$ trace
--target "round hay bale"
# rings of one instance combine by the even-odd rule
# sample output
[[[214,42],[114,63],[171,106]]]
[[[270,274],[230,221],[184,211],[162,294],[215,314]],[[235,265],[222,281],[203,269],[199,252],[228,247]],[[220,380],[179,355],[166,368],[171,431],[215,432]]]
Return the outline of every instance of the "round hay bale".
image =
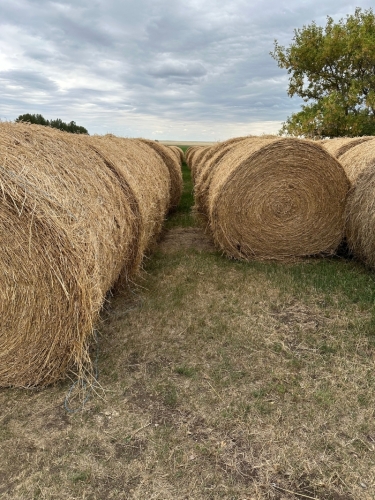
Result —
[[[155,141],[144,139],[138,139],[154,150],[158,154],[165,164],[169,172],[170,180],[170,202],[169,211],[175,210],[179,204],[182,192],[183,186],[182,174],[181,165],[175,154],[167,147]]]
[[[181,166],[185,159],[185,158],[183,150],[177,146],[169,146],[169,147],[174,153],[177,157],[177,158],[180,163]]]
[[[374,164],[375,152],[374,154],[375,146],[375,139],[373,136],[371,140],[367,140],[356,145],[355,145],[350,149],[340,156],[339,160],[343,167],[351,183],[354,184],[359,174],[367,168]]]
[[[192,156],[191,173],[193,182],[195,181],[196,173],[203,159],[207,153],[212,147],[213,146],[207,146],[203,147],[193,155]]]
[[[140,263],[145,253],[151,251],[155,244],[161,231],[163,222],[170,205],[170,177],[169,170],[159,154],[143,140],[119,138],[109,134],[104,136],[85,137],[86,141],[108,162],[112,165],[120,177],[124,179],[133,192],[139,206],[140,218],[140,238],[138,252],[138,263]]]
[[[336,160],[320,146],[310,141],[286,138],[278,139],[257,139],[251,138],[237,144],[224,156],[214,172],[210,184],[208,201],[210,230],[216,244],[230,257],[247,260],[256,259],[272,259],[281,260],[317,254],[333,254],[342,240],[344,229],[344,207],[349,186],[349,182],[340,163]]]
[[[138,204],[131,190],[79,136],[33,125],[0,123],[0,281],[0,386],[26,387],[49,384],[65,376],[71,368],[78,374],[90,366],[88,345],[106,293],[113,285],[122,271],[131,278],[140,238],[138,225],[139,213]]]
[[[210,148],[205,153],[196,169],[194,181],[194,195],[195,203],[193,211],[201,222],[206,226],[208,215],[208,193],[212,177],[216,168],[228,152],[239,143],[248,138],[242,137],[237,137],[220,143]]]
[[[193,146],[188,149],[187,153],[185,153],[186,162],[189,168],[191,169],[194,160],[194,156],[205,146]]]
[[[344,137],[330,139],[322,141],[322,143],[325,149],[336,158],[338,159],[344,154],[352,148],[360,144],[368,141],[374,139],[374,136],[363,136],[357,137],[352,138]]]
[[[341,156],[340,160],[352,184],[349,194],[346,207],[346,237],[348,246],[354,256],[371,268],[375,268],[375,156],[375,140],[362,143],[354,147]]]

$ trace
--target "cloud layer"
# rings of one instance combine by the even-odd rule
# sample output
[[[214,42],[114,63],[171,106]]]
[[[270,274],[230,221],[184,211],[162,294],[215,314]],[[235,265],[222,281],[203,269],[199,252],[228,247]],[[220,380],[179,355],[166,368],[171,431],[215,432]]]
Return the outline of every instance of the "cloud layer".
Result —
[[[2,0],[0,10],[0,118],[11,120],[24,113],[41,113],[47,118],[58,118],[85,126],[91,134],[109,132],[124,136],[179,140],[221,140],[238,135],[277,132],[285,118],[300,108],[301,100],[287,97],[288,76],[269,55],[275,39],[287,46],[292,40],[293,30],[314,21],[324,26],[327,14],[338,19],[354,12],[355,7],[370,8],[370,2],[366,0],[354,3],[343,0],[287,0],[263,2],[259,0],[204,0],[174,0],[73,0]]]

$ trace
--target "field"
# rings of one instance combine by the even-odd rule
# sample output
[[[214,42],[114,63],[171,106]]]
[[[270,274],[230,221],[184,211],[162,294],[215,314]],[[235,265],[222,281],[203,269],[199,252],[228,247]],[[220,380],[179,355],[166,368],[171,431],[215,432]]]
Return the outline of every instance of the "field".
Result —
[[[215,499],[242,500],[269,499],[370,500],[375,498],[375,385],[374,358],[375,336],[375,285],[373,275],[357,262],[340,257],[306,260],[292,264],[234,262],[225,258],[216,251],[191,216],[192,188],[189,170],[184,166],[184,192],[177,212],[167,219],[162,239],[152,255],[146,259],[142,274],[129,292],[115,293],[109,297],[91,357],[98,372],[98,387],[93,391],[73,386],[69,380],[41,390],[0,389],[0,499],[138,499],[185,500]]]

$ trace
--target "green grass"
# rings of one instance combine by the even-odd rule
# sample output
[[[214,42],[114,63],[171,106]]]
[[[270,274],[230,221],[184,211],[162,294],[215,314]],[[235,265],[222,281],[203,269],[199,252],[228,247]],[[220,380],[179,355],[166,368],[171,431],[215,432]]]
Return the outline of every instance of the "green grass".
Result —
[[[183,162],[182,166],[183,186],[183,190],[180,202],[178,207],[176,211],[166,217],[165,226],[166,230],[176,227],[193,227],[197,225],[195,219],[192,215],[191,209],[194,203],[193,192],[193,185],[190,171],[185,162]]]

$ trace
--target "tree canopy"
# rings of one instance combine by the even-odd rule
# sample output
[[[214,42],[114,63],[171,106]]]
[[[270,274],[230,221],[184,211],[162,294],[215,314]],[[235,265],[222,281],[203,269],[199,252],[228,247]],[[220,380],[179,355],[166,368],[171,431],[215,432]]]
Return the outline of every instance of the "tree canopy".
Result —
[[[82,126],[78,126],[74,121],[67,123],[58,118],[54,120],[48,120],[44,118],[41,114],[31,114],[27,113],[19,116],[15,121],[18,122],[28,122],[39,125],[48,126],[62,130],[67,132],[79,134],[89,134],[86,128]]]
[[[348,136],[375,135],[375,17],[372,9],[363,11],[358,7],[354,13],[336,23],[328,16],[325,28],[317,26],[315,22],[294,31],[293,43],[287,49],[275,41],[274,50],[271,55],[277,62],[279,67],[287,69],[290,76],[288,94],[291,98],[295,95],[302,97],[307,104],[302,106],[302,110],[287,118],[279,133],[314,138]]]

